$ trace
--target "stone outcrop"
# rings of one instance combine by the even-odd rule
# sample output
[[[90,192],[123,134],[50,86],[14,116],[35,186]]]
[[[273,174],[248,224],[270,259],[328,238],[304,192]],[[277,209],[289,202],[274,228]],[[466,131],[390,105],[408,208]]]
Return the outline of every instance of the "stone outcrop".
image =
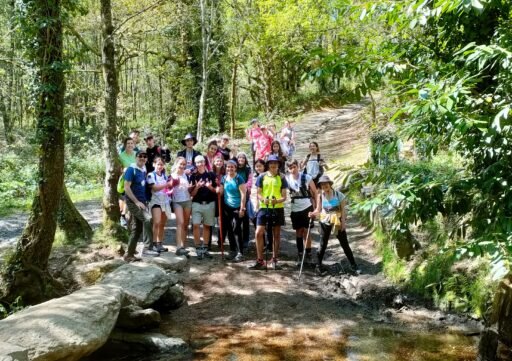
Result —
[[[0,361],[29,361],[28,354],[28,350],[17,345],[9,344],[5,342],[0,341]]]
[[[145,308],[149,307],[159,300],[161,296],[165,294],[171,286],[175,285],[178,281],[178,277],[166,273],[160,267],[140,262],[142,263],[134,263],[126,264],[120,267],[113,272],[105,276],[101,282],[103,284],[119,287],[123,289],[125,296],[123,306],[132,304]]]
[[[133,305],[121,308],[116,325],[116,327],[122,328],[128,330],[134,330],[149,329],[158,327],[161,321],[160,313],[155,310],[150,308],[146,309],[142,309],[141,307]]]
[[[35,361],[65,360],[70,361],[77,360],[99,348],[106,342],[116,322],[123,298],[123,293],[121,288],[104,285],[98,285],[80,290],[70,295],[27,308],[0,321],[0,340],[16,345],[28,351],[29,359]]]
[[[89,286],[94,284],[102,279],[105,275],[127,263],[121,259],[113,259],[91,263],[84,265],[78,267],[74,273],[75,275],[75,281],[79,284],[85,286]]]
[[[144,257],[142,262],[156,265],[167,271],[176,272],[180,272],[184,271],[187,265],[188,261],[187,257],[181,256],[177,256],[170,252],[164,252],[166,253],[161,253],[159,257]]]
[[[157,353],[176,354],[184,354],[189,352],[188,346],[181,338],[171,338],[159,333],[133,333],[116,330],[110,336],[110,342],[119,342],[128,346],[135,351],[149,351]]]

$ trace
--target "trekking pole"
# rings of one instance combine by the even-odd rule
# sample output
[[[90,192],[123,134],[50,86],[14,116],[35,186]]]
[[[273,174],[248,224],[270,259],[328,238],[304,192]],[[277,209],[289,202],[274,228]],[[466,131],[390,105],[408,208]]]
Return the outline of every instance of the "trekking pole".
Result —
[[[306,236],[303,241],[303,252],[301,264],[298,279],[299,282],[300,280],[302,271],[305,258],[307,242],[309,237],[311,227],[313,223],[313,219],[311,217],[309,220],[308,228]]]
[[[222,224],[222,212],[221,199],[221,195],[222,194],[218,193],[218,199],[219,223],[219,228],[221,255],[221,259],[224,260],[224,242]]]
[[[266,223],[267,229],[267,234],[265,238],[265,270],[267,273],[268,269],[268,253],[269,237],[272,237],[272,226],[270,222],[270,218],[269,205],[267,201],[266,207],[266,211],[267,225]],[[267,197],[266,200],[269,201],[269,197]]]
[[[271,224],[272,228],[271,227],[272,237],[272,252],[276,254],[277,257],[277,251],[275,247],[275,238],[273,233],[275,220],[275,202],[273,202],[272,207],[272,214],[271,218],[272,220]],[[272,200],[276,200],[276,197],[272,196]]]

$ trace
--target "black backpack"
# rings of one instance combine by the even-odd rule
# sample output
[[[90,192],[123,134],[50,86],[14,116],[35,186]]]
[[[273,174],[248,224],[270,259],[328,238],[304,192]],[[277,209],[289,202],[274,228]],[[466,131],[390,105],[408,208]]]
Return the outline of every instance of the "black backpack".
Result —
[[[304,171],[302,174],[301,172],[300,186],[298,192],[295,192],[291,195],[292,203],[294,199],[300,199],[311,198],[311,196],[308,185],[306,183],[306,174]]]

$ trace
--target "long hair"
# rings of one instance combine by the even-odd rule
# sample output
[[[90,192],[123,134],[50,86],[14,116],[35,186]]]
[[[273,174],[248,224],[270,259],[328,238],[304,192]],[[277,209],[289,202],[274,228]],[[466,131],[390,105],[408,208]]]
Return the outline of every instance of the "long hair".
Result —
[[[282,150],[280,142],[278,140],[274,140],[271,144],[271,154],[274,154],[274,150],[273,149],[275,144],[277,144],[279,148],[278,151],[278,157],[280,158],[284,158],[284,154]]]
[[[186,163],[186,159],[184,157],[178,156],[180,157],[177,157],[172,167],[171,173],[176,173],[178,168],[179,163],[184,160]]]

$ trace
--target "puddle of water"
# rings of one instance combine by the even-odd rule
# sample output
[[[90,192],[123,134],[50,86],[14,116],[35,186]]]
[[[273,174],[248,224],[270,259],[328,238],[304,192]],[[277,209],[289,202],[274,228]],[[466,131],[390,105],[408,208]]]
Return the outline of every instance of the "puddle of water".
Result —
[[[194,350],[192,355],[185,358],[185,360],[270,361],[305,361],[309,360],[322,361],[471,361],[476,360],[476,338],[453,334],[418,333],[401,331],[380,326],[376,327],[365,325],[358,327],[337,328],[307,327],[285,327],[278,325],[269,326],[252,325],[239,327],[225,326],[210,326],[194,328],[191,334],[173,335],[185,339]],[[155,361],[178,360],[169,356],[145,356],[123,360]]]

